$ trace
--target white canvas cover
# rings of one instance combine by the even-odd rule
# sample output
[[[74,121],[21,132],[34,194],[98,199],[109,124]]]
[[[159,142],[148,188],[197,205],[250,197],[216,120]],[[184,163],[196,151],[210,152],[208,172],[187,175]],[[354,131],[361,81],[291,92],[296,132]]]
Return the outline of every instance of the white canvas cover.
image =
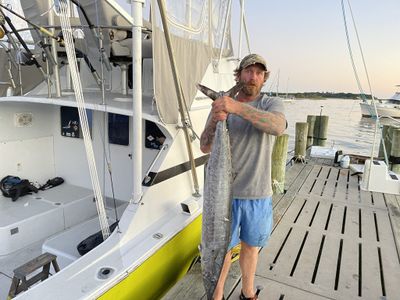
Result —
[[[201,81],[208,66],[214,60],[219,58],[221,46],[223,57],[232,55],[229,26],[227,27],[225,39],[223,39],[223,32],[225,21],[228,16],[228,0],[193,0],[179,1],[165,0],[167,19],[169,29],[171,36],[172,45],[180,81],[187,107],[190,107],[196,93],[196,83]],[[160,118],[164,123],[178,123],[178,104],[176,92],[161,19],[160,11],[156,0],[152,0],[152,17],[155,97]]]

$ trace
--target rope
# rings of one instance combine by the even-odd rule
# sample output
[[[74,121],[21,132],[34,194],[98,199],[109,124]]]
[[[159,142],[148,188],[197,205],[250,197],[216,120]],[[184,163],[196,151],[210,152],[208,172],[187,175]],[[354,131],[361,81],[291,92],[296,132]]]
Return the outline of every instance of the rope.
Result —
[[[89,130],[88,122],[82,88],[78,69],[75,49],[73,41],[72,29],[68,15],[68,6],[66,0],[60,0],[60,17],[62,30],[68,59],[70,66],[73,85],[77,103],[80,120],[82,127],[83,136],[91,180],[95,196],[97,210],[101,229],[104,241],[110,235],[110,231],[100,186],[96,165],[92,143]]]
[[[364,69],[367,79],[369,90],[372,98],[371,103],[374,109],[376,118],[374,135],[370,158],[370,163],[372,164],[374,156],[374,152],[376,145],[376,140],[378,129],[380,126],[379,118],[375,102],[375,98],[372,92],[372,88],[370,83],[368,71],[363,53],[360,39],[358,33],[355,21],[350,3],[350,0],[347,0],[349,8],[352,18],[353,24],[356,34],[359,47],[361,54]],[[344,4],[344,0],[341,0],[345,28],[348,45],[349,50],[352,63],[355,74],[356,79],[359,86],[360,92],[364,93],[360,84],[352,53],[351,48],[348,32]],[[368,176],[367,185],[367,189],[369,186],[371,168],[369,168]],[[364,99],[365,103],[367,101]]]

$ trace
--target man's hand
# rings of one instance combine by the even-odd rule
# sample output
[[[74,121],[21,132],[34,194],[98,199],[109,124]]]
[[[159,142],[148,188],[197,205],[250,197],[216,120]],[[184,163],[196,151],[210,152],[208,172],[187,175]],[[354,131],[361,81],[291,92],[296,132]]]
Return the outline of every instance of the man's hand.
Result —
[[[229,113],[236,113],[238,112],[240,103],[227,96],[222,96],[214,101],[212,104],[212,111],[211,109],[213,121],[216,122],[226,120]]]

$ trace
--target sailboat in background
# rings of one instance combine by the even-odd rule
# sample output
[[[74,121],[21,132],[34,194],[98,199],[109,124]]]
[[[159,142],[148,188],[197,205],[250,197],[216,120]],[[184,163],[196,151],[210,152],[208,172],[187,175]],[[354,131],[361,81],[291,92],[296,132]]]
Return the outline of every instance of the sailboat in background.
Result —
[[[234,84],[233,73],[238,60],[234,58],[230,34],[231,4],[230,0],[146,1],[145,6],[151,13],[151,18],[143,19],[143,1],[133,1],[130,12],[124,8],[125,1],[62,0],[56,1],[23,0],[1,8],[1,13],[10,18],[11,23],[3,22],[2,26],[8,33],[2,42],[13,52],[23,52],[38,68],[20,64],[12,72],[20,75],[13,95],[0,98],[0,176],[13,175],[41,185],[50,178],[61,177],[66,181],[59,186],[19,197],[15,202],[0,195],[0,298],[7,298],[15,269],[33,259],[44,253],[55,255],[61,271],[51,269],[52,276],[22,292],[14,286],[11,290],[20,299],[158,299],[188,270],[199,253],[204,165],[209,157],[201,152],[197,134],[203,130],[211,104],[210,100],[197,91],[195,84],[199,82],[216,90],[226,90]],[[28,52],[17,38],[18,32],[9,27],[17,17],[14,10],[17,5],[21,6],[20,14],[28,23],[35,46]],[[82,256],[77,249],[78,243],[99,232],[105,241]],[[80,96],[84,101],[83,109],[76,101]],[[31,82],[23,76],[29,73],[35,80]],[[110,224],[117,224],[114,231],[108,229]]]
[[[287,103],[291,103],[294,99],[293,98],[289,98],[288,93],[288,89],[289,79],[288,77],[286,91],[286,95],[287,96],[283,97],[279,94],[280,76],[280,70],[279,68],[276,74],[272,80],[267,90],[268,95],[273,96],[274,94],[273,89],[276,88],[275,93],[275,98],[279,98],[282,101]]]

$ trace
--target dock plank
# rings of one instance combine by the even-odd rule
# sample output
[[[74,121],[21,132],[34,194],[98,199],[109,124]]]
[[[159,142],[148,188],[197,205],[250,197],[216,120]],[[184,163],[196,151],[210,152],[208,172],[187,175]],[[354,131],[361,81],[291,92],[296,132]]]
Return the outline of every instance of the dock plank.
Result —
[[[400,263],[400,200],[399,202],[400,197],[393,195],[389,194],[387,195],[386,196],[386,201],[388,209],[389,217],[392,228],[398,254],[399,260]]]
[[[336,188],[337,179],[339,171],[338,169],[332,168],[331,168],[329,173],[329,177],[327,178],[327,182],[322,196],[329,199],[333,198]]]
[[[325,164],[317,166],[310,162],[306,164],[294,164],[289,170],[285,186],[286,194],[273,196],[274,213],[274,228],[267,246],[260,251],[256,274],[256,285],[261,284],[265,288],[260,295],[260,299],[275,299],[279,300],[298,299],[388,299],[398,299],[398,285],[400,278],[399,240],[400,236],[400,197],[398,196],[360,190],[358,177],[350,175],[348,169],[335,168]],[[225,296],[229,299],[237,299],[240,293],[240,272],[237,263],[233,263],[235,269],[231,271],[226,285]],[[163,299],[199,299],[189,287],[186,294],[175,293],[175,297]],[[202,287],[201,278],[198,273],[196,282]]]
[[[259,299],[278,300],[297,300],[301,299],[314,300],[320,300],[331,299],[333,298],[328,298],[322,295],[315,294],[315,293],[304,290],[294,287],[288,286],[279,282],[270,279],[259,277],[257,279],[258,283],[264,287],[259,296]],[[239,299],[240,289],[238,289],[231,295],[230,295],[229,299]]]
[[[349,174],[348,170],[344,169],[339,169],[339,173],[337,183],[336,189],[335,191],[334,198],[343,200],[347,200],[347,190],[348,192],[347,186],[348,180],[347,182],[348,172]]]

